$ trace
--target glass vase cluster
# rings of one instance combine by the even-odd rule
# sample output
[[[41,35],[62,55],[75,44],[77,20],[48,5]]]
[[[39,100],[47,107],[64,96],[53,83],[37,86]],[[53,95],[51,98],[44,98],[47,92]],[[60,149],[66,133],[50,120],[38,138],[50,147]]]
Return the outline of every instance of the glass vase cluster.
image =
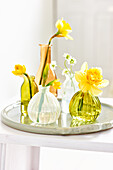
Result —
[[[49,87],[44,87],[40,86],[38,94],[37,92],[30,101],[28,107],[28,113],[30,118],[34,123],[43,124],[50,124],[56,122],[56,119],[57,121],[60,115],[61,111],[60,105],[56,97],[50,92],[49,91]]]
[[[101,111],[101,104],[99,98],[97,96],[93,96],[90,92],[85,92],[79,91],[75,93],[70,102],[69,107],[69,111],[71,115],[76,121],[75,120],[75,125],[79,123],[77,122],[81,122],[81,124],[84,124],[89,122],[90,123],[94,122],[98,117]]]
[[[70,74],[72,75],[66,75],[66,78],[64,82],[63,81],[62,90],[62,102],[61,105],[63,114],[64,113],[69,113],[69,104],[71,99],[74,93],[75,94],[78,90],[78,85],[75,79],[74,74]]]

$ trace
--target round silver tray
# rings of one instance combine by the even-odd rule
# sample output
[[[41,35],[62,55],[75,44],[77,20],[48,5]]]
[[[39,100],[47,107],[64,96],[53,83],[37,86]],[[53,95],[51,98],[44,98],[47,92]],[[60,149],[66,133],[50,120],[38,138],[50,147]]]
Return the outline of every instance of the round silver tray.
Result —
[[[102,111],[95,123],[86,125],[84,125],[73,127],[70,126],[71,124],[72,119],[70,115],[71,114],[62,113],[59,119],[56,123],[49,125],[39,125],[32,123],[22,124],[20,121],[21,114],[20,109],[20,102],[16,102],[8,106],[2,111],[1,115],[1,119],[4,124],[16,129],[23,131],[35,133],[44,134],[61,135],[65,135],[80,134],[96,132],[108,129],[113,127],[113,107],[110,105],[106,104],[102,104]]]

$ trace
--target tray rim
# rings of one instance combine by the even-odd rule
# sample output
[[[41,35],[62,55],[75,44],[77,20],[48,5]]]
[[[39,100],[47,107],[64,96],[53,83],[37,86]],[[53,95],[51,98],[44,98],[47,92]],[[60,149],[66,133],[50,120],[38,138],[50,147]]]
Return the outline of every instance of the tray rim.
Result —
[[[93,133],[106,130],[113,128],[113,120],[112,120],[108,122],[100,123],[98,122],[94,124],[85,125],[74,127],[60,127],[44,126],[36,126],[24,124],[17,122],[14,121],[9,118],[5,113],[8,108],[8,111],[13,109],[14,108],[18,107],[21,102],[20,101],[16,101],[15,103],[10,104],[4,108],[1,112],[1,119],[2,123],[3,123],[8,126],[14,129],[15,129],[26,132],[37,134],[55,135],[75,135],[86,134]],[[98,128],[94,130],[90,131],[80,132],[76,133],[78,132],[71,133],[67,132],[66,134],[66,131],[67,129],[72,131],[73,130],[82,128],[87,127],[87,128],[91,126],[101,126],[106,124],[108,124],[108,127],[106,128]],[[113,106],[109,104],[102,102],[100,103],[103,105],[109,107],[113,109]],[[49,132],[48,134],[48,129],[53,130],[55,130],[55,132]],[[38,132],[36,129],[38,128]],[[28,129],[30,128],[31,130]]]

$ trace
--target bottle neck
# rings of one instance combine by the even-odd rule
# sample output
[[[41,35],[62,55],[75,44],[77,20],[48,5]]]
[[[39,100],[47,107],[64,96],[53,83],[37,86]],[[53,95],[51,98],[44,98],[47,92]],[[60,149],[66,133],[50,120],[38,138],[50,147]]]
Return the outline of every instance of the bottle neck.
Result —
[[[73,79],[74,78],[74,74],[70,73],[72,74],[66,74],[66,79]]]
[[[26,82],[28,82],[28,78],[24,75],[23,74],[24,82],[28,83]]]
[[[31,82],[33,82],[35,80],[35,76],[31,76],[33,75],[29,76]],[[28,82],[28,78],[24,75],[23,74],[24,81]]]
[[[40,44],[40,57],[41,63],[44,63],[46,56],[47,50],[48,48],[48,52],[47,59],[47,63],[49,63],[50,65],[51,61],[51,45],[49,45],[49,50],[48,47],[48,45],[44,44]]]
[[[44,93],[49,92],[49,86],[45,87],[44,87],[40,85],[39,88],[39,92]]]
[[[31,82],[35,81],[35,76],[31,75],[30,78]]]

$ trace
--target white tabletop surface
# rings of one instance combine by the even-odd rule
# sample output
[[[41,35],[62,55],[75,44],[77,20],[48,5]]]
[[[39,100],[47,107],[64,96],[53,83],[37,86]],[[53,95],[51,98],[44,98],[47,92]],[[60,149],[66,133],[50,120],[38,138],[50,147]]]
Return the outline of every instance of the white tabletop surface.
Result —
[[[108,130],[95,133],[80,135],[61,136],[55,135],[47,135],[35,134],[16,130],[5,125],[0,121],[0,143],[4,143],[26,145],[42,147],[47,147],[60,148],[71,149],[82,150],[93,151],[112,152],[113,152],[113,129],[110,129]],[[113,98],[102,98],[101,101],[109,104],[113,105]]]

